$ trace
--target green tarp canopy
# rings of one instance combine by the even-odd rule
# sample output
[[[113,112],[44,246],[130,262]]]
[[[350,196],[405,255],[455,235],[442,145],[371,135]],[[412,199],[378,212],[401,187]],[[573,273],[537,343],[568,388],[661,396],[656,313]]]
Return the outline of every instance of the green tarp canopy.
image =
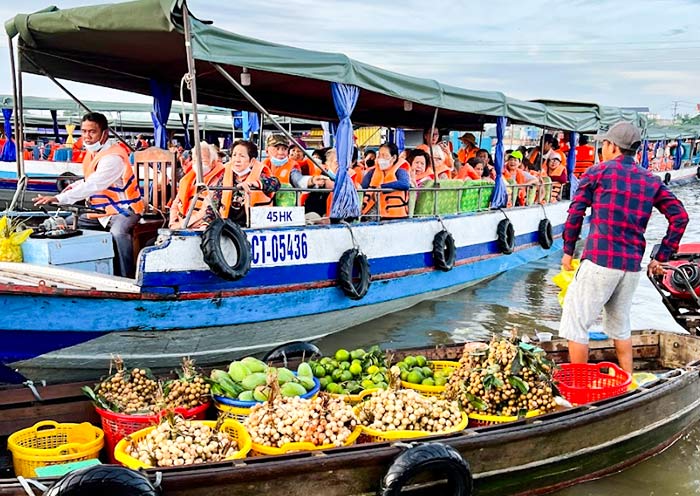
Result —
[[[591,133],[601,129],[606,129],[615,123],[622,120],[632,122],[642,129],[646,129],[647,121],[646,116],[635,111],[616,107],[607,106],[603,106],[593,103],[572,102],[553,100],[543,100],[541,99],[532,101],[544,104],[547,108],[560,112],[564,112],[576,115],[576,120],[578,127],[575,131],[586,133]]]
[[[355,85],[362,89],[353,116],[353,123],[418,128],[430,126],[435,107],[439,108],[438,127],[455,129],[473,129],[504,115],[513,123],[531,124],[556,129],[579,130],[578,114],[564,109],[551,108],[541,103],[516,100],[499,92],[473,91],[442,84],[432,80],[406,76],[359,62],[341,54],[300,49],[245,37],[219,29],[191,16],[199,102],[215,106],[248,110],[255,110],[216,70],[212,64],[219,64],[236,79],[245,67],[251,73],[252,83],[248,90],[269,111],[276,114],[331,121],[338,119],[332,100],[330,81]],[[182,23],[182,0],[139,0],[131,2],[60,10],[54,6],[32,14],[20,14],[5,23],[9,36],[19,36],[20,69],[26,72],[40,74],[45,71],[55,77],[150,95],[149,80],[153,78],[171,83],[174,95],[179,94],[180,80],[187,71]],[[404,111],[404,99],[414,103],[411,111]]]
[[[700,137],[700,126],[682,127],[684,126],[668,126],[666,127],[652,126],[647,129],[647,133],[646,135],[647,139],[654,141],[684,139],[695,139]]]

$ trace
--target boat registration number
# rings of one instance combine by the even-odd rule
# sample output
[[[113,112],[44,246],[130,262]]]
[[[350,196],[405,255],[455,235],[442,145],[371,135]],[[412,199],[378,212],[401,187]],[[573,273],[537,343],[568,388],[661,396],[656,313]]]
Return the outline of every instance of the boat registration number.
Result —
[[[303,260],[307,258],[308,254],[307,233],[281,233],[277,234],[252,235],[250,239],[252,251],[252,264],[261,264],[281,262],[289,260]]]

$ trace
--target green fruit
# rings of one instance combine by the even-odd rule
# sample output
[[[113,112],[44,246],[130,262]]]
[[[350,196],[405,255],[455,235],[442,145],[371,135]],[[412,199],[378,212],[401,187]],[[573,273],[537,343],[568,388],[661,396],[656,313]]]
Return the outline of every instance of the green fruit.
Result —
[[[366,354],[365,350],[361,349],[356,349],[352,351],[351,350],[350,355],[353,360],[363,358]]]
[[[339,382],[341,381],[341,377],[344,371],[338,368],[338,369],[333,370],[333,371],[331,374],[333,381]]]
[[[416,356],[416,364],[421,367],[423,367],[427,365],[427,360],[425,356],[419,355],[420,356]]]
[[[339,394],[339,391],[342,389],[341,386],[334,382],[332,382],[327,385],[326,389],[329,393],[334,394]]]
[[[342,370],[349,370],[350,366],[351,366],[350,362],[349,362],[345,361],[347,362],[342,362],[339,364],[339,368]]]
[[[408,381],[409,371],[407,370],[402,370],[400,376],[401,380],[404,381]]]
[[[362,372],[362,365],[358,362],[353,362],[348,370],[354,376],[358,376],[363,373]]]
[[[299,383],[304,387],[306,391],[309,391],[313,389],[316,385],[312,377],[300,376],[298,378]]]
[[[253,357],[244,357],[241,361],[252,373],[261,372],[266,372],[268,366],[263,362]]]
[[[349,394],[347,389],[340,386],[337,394],[345,395]]]
[[[397,363],[397,367],[401,370],[408,370],[409,368],[407,364],[404,362],[402,361]]]
[[[436,379],[439,377],[444,377],[442,378],[448,377],[448,375],[445,370],[436,370],[438,371],[434,371],[433,377]]]
[[[269,387],[265,386],[260,386],[255,388],[253,392],[253,396],[254,400],[263,402],[268,400],[269,391]]]
[[[384,382],[386,379],[385,375],[379,372],[372,376],[372,381],[376,384],[381,383],[379,382]]]
[[[417,361],[415,357],[409,356],[408,356],[404,358],[404,361],[409,368],[412,368],[416,366],[417,365]]]
[[[306,389],[302,385],[297,383],[290,382],[283,385],[280,389],[281,394],[286,397],[300,396],[307,393]]]
[[[362,389],[362,388],[358,382],[354,381],[349,381],[346,385],[346,387],[347,391],[351,394],[355,394],[359,393]]]
[[[327,390],[327,386],[332,382],[332,378],[327,376],[326,376],[319,378],[319,381],[321,389],[326,390]]]
[[[379,372],[379,367],[378,367],[375,365],[371,365],[371,366],[367,368],[366,373],[372,375],[376,373]]]
[[[229,366],[228,371],[228,375],[236,382],[240,383],[247,376],[252,372],[246,366],[246,365],[239,361],[233,361]]]
[[[284,368],[277,369],[278,379],[279,385],[283,385],[290,382],[296,382],[296,378],[293,373],[293,372],[288,369]]]
[[[262,372],[258,372],[256,373],[252,373],[243,379],[241,383],[244,389],[249,390],[253,390],[262,385],[266,385],[266,373]]]
[[[341,379],[340,377],[341,382],[351,381],[353,378],[353,374],[348,370],[343,370],[341,373]]]
[[[335,355],[335,359],[339,362],[349,361],[351,356],[349,352],[344,349],[340,349],[336,351]]]
[[[324,366],[329,363],[330,363],[332,359],[329,357],[325,357],[321,358],[321,359],[319,363]]]
[[[252,391],[244,391],[239,394],[238,399],[238,400],[245,401],[255,401],[254,396]]]
[[[361,381],[361,385],[362,389],[366,390],[367,389],[372,389],[378,386],[372,381],[368,379],[366,379]]]
[[[429,378],[425,378],[421,383],[422,385],[427,386],[435,386],[435,382],[433,378],[427,377]]]
[[[416,384],[421,384],[424,378],[422,374],[422,373],[415,369],[409,373],[407,380],[409,383]]]
[[[323,365],[317,365],[314,369],[314,376],[318,378],[322,378],[326,376],[327,372]]]
[[[375,387],[383,389],[388,389],[388,384],[385,382],[381,382],[375,385],[377,386]]]
[[[448,381],[447,378],[440,376],[436,376],[434,379],[436,387],[437,386],[444,386],[446,385]]]
[[[422,372],[425,378],[426,377],[431,377],[433,376],[433,372],[431,368],[426,366],[423,366],[422,368]]]
[[[298,367],[297,371],[297,375],[300,376],[313,377],[313,371],[310,365],[306,363],[301,363]]]

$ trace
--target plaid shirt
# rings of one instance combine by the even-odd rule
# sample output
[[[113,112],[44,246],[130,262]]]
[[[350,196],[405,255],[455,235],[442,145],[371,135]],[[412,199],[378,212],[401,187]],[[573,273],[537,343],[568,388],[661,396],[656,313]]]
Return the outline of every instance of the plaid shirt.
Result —
[[[568,218],[563,232],[564,252],[572,256],[579,236],[587,207],[592,207],[590,231],[582,257],[600,266],[632,272],[640,271],[646,244],[644,234],[654,206],[668,219],[669,226],[655,260],[665,262],[677,250],[689,219],[683,205],[662,183],[660,179],[649,171],[636,165],[634,158],[621,156],[589,168],[582,176],[577,190],[568,211]]]

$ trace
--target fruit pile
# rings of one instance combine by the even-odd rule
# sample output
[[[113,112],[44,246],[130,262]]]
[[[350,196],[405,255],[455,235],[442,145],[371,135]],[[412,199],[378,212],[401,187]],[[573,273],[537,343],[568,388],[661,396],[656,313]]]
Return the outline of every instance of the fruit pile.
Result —
[[[163,386],[163,392],[165,396],[165,405],[167,409],[171,409],[180,407],[190,409],[208,402],[210,395],[210,386],[206,381],[197,371],[194,365],[194,361],[188,358],[183,358],[182,368],[178,373],[178,378],[167,382]]]
[[[164,406],[161,386],[148,369],[142,368],[134,368],[130,370],[126,368],[122,359],[118,357],[111,362],[117,371],[96,385],[94,390],[87,386],[83,387],[83,391],[100,408],[122,414],[152,414],[161,411]]]
[[[391,389],[374,392],[368,400],[362,403],[357,408],[359,424],[371,429],[384,432],[395,431],[419,431],[433,433],[443,432],[454,430],[463,419],[457,402],[440,399],[436,397],[426,397],[411,389]],[[397,366],[391,368],[398,375],[400,371]]]
[[[305,363],[300,364],[296,375],[287,368],[280,368],[268,367],[264,362],[252,357],[246,357],[239,361],[234,361],[229,365],[228,372],[216,369],[211,371],[210,378],[212,394],[242,401],[255,401],[262,402],[268,400],[271,389],[267,383],[267,374],[271,369],[276,371],[276,376],[281,386],[280,391],[281,395],[286,397],[301,396],[312,390],[316,385],[311,367]]]
[[[554,363],[546,358],[544,351],[530,344],[522,342],[519,338],[494,338],[489,345],[475,350],[471,345],[467,345],[459,363],[459,367],[454,371],[446,387],[445,398],[457,400],[468,414],[472,413],[503,416],[521,416],[530,411],[549,412],[556,408],[554,397],[558,392],[553,382]]]
[[[447,368],[446,369],[434,370],[434,365],[423,356],[419,355],[417,356],[407,356],[395,365],[401,370],[401,380],[408,383],[412,384],[428,386],[445,386],[453,369]]]
[[[280,394],[280,387],[276,382],[275,371],[271,369],[268,384],[270,394],[267,402],[253,406],[245,424],[254,444],[277,448],[282,447],[288,443],[307,442],[317,446],[333,445],[342,446],[351,435],[357,424],[352,408],[341,399],[322,394],[312,399],[306,399],[295,397],[286,397]]]
[[[361,348],[351,351],[340,349],[336,351],[333,357],[324,357],[317,361],[309,361],[314,374],[319,380],[322,391],[334,394],[357,394],[364,390],[379,388],[386,389],[388,385],[387,367],[384,355],[378,346],[374,346],[367,352]]]
[[[126,453],[134,458],[151,467],[170,467],[220,461],[235,455],[238,450],[237,441],[227,433],[220,429],[220,422],[213,428],[200,422],[186,420],[178,416],[165,417],[161,423],[138,442],[127,437],[131,442],[126,446]]]

